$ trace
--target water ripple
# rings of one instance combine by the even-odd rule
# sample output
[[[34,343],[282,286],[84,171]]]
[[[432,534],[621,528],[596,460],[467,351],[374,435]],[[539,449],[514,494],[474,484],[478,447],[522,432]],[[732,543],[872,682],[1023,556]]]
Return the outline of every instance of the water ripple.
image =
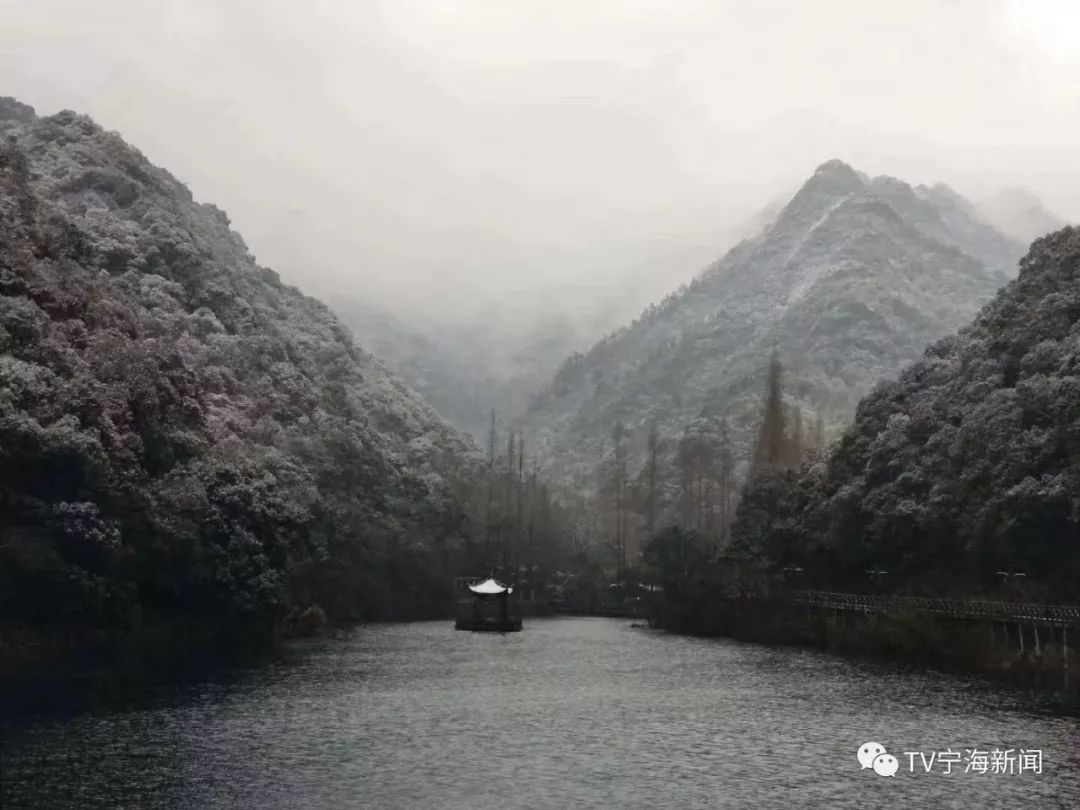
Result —
[[[531,620],[524,633],[502,636],[454,632],[446,623],[372,626],[298,647],[290,661],[190,687],[142,705],[49,719],[9,729],[1,763],[0,807],[57,810],[107,808],[259,808],[263,810],[378,808],[628,808],[685,807],[795,810],[799,808],[1074,808],[1080,806],[1080,735],[1075,721],[1039,715],[987,684],[938,675],[906,675],[807,651],[672,636],[629,628],[625,621],[596,619]],[[1043,775],[910,774],[905,766],[894,779],[860,770],[854,751],[870,739],[896,752],[964,747],[1041,748],[1046,756]]]

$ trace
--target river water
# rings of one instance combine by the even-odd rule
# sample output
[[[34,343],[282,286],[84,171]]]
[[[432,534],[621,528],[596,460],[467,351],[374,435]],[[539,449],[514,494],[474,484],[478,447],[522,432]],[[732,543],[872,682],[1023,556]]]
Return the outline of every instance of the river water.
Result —
[[[7,724],[0,763],[0,808],[251,808],[255,810],[362,808],[805,808],[868,810],[875,808],[1080,808],[1080,723],[1041,713],[1016,695],[982,683],[943,675],[911,675],[810,651],[675,636],[631,627],[622,619],[560,618],[528,621],[524,633],[501,635],[455,632],[447,622],[358,627],[344,637],[304,643],[273,663],[153,694],[137,703]],[[896,756],[901,770],[891,778],[860,767],[855,752],[865,742],[878,742]],[[922,758],[950,748],[964,758],[947,773],[938,753],[927,772]],[[1041,751],[1043,772],[1035,773],[1033,752],[1020,774],[1018,750]]]

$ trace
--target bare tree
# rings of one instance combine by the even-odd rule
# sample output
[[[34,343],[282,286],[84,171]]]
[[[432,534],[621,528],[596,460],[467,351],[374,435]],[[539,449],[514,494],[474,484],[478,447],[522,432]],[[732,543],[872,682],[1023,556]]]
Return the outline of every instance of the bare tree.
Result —
[[[806,448],[806,443],[803,430],[803,423],[801,409],[796,406],[793,410],[793,414],[791,434],[789,445],[790,448],[789,453],[788,465],[794,467],[800,466],[805,456]]]
[[[515,525],[513,559],[514,575],[516,579],[521,563],[520,555],[522,544],[522,536],[525,529],[524,522],[525,505],[524,500],[524,478],[525,442],[523,433],[519,432],[518,439],[517,473],[516,488],[516,504]]]
[[[486,546],[490,549],[493,543],[494,528],[493,523],[493,500],[495,484],[495,469],[497,436],[496,429],[496,412],[494,407],[491,412],[491,418],[489,434],[489,448],[486,481],[485,535]]]
[[[621,580],[625,572],[627,565],[626,530],[626,486],[627,472],[626,449],[626,431],[625,426],[621,420],[614,425],[612,436],[614,447],[613,490],[615,502],[615,545],[618,556],[619,575]]]
[[[717,480],[719,500],[719,517],[718,544],[721,548],[727,545],[730,538],[730,525],[734,515],[732,499],[734,494],[734,456],[731,445],[729,423],[726,416],[720,419],[718,430],[719,434],[719,443],[716,462]]]
[[[508,433],[506,467],[502,476],[503,490],[501,499],[503,503],[500,538],[500,563],[504,572],[510,567],[510,547],[513,535],[513,508],[515,444],[515,437],[512,431]]]

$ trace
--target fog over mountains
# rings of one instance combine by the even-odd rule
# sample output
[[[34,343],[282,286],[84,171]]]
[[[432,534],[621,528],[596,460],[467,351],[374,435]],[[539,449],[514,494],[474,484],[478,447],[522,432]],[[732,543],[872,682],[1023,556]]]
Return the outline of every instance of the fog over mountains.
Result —
[[[837,159],[823,163],[793,196],[742,225],[749,236],[687,284],[581,353],[611,316],[569,296],[560,315],[529,319],[530,307],[497,306],[472,323],[424,323],[346,295],[331,302],[343,320],[257,263],[223,212],[86,116],[67,111],[43,118],[12,98],[0,99],[0,201],[6,224],[0,245],[0,488],[8,537],[0,596],[10,610],[98,612],[146,611],[189,618],[213,611],[277,621],[290,609],[317,602],[332,616],[405,616],[435,610],[453,564],[503,531],[522,531],[524,492],[548,509],[548,488],[525,476],[525,463],[585,494],[596,487],[615,424],[626,425],[630,468],[637,467],[650,425],[672,438],[700,415],[729,418],[734,457],[744,463],[758,422],[765,369],[774,350],[786,365],[786,405],[838,435],[866,391],[921,355],[926,346],[965,324],[1015,273],[1024,235],[1058,223],[1036,198],[1012,191],[974,205],[945,185],[913,186],[889,176],[870,176]],[[502,527],[483,506],[478,443],[492,409],[527,442],[510,446],[506,468],[489,468],[507,494]],[[558,542],[588,544],[595,531],[574,514],[559,531]]]
[[[1023,188],[1012,187],[1004,189],[979,202],[978,209],[982,218],[1007,235],[1024,243],[1028,243],[1066,225],[1066,221],[1056,214],[1048,210],[1037,196]]]
[[[0,808],[256,808],[260,810],[592,807],[909,808],[980,807],[1080,806],[1080,0],[0,0]]]
[[[965,324],[1013,274],[1025,246],[986,223],[972,204],[944,185],[912,187],[891,177],[869,177],[835,159],[820,166],[760,235],[741,243],[681,291],[648,308],[637,320],[600,341],[587,353],[570,357],[532,404],[522,423],[562,477],[588,482],[603,456],[614,423],[624,421],[640,449],[649,423],[656,420],[665,434],[673,435],[704,409],[729,416],[743,457],[757,417],[767,358],[775,347],[788,369],[787,391],[792,405],[836,428],[851,417],[857,400],[876,382],[919,356],[929,343]]]
[[[835,156],[872,175],[889,174],[913,184],[945,182],[977,204],[1007,187],[1029,188],[1051,211],[1080,222],[1080,68],[1076,9],[1059,1],[1048,15],[1039,3],[918,0],[890,6],[847,0],[808,5],[658,0],[571,2],[520,0],[513,7],[461,2],[315,0],[303,8],[285,0],[231,2],[12,0],[0,31],[2,90],[49,112],[68,108],[89,114],[224,209],[260,261],[331,306],[374,305],[441,344],[510,310],[484,338],[514,354],[567,313],[573,320],[574,348],[581,352],[683,283],[746,235],[740,226],[779,195],[789,198],[816,166]]]
[[[371,302],[342,302],[336,308],[366,348],[385,359],[453,424],[481,439],[495,408],[500,426],[513,425],[535,439],[552,471],[567,481],[591,482],[598,464],[609,452],[611,426],[620,419],[631,428],[631,449],[640,452],[649,423],[656,419],[665,435],[674,435],[704,410],[731,417],[738,454],[744,458],[755,421],[767,354],[775,346],[789,370],[789,396],[808,422],[820,413],[832,432],[848,421],[861,394],[920,354],[927,344],[965,323],[1013,274],[1028,241],[1063,224],[1031,193],[1014,187],[972,203],[942,184],[912,187],[897,178],[867,176],[838,160],[823,164],[791,198],[778,198],[735,230],[749,237],[687,286],[649,308],[628,327],[617,328],[598,342],[590,332],[617,318],[617,308],[586,317],[571,290],[565,295],[565,311],[557,316],[493,305],[466,324],[400,317]]]
[[[371,301],[352,300],[335,303],[335,310],[352,331],[360,345],[388,363],[446,419],[457,428],[485,441],[493,408],[497,413],[499,425],[509,424],[514,416],[525,411],[534,393],[546,384],[563,360],[579,348],[593,343],[598,335],[583,324],[580,317],[555,310],[539,317],[534,310],[521,314],[521,320],[515,320],[516,313],[494,304],[478,312],[475,318],[459,322],[403,317]]]

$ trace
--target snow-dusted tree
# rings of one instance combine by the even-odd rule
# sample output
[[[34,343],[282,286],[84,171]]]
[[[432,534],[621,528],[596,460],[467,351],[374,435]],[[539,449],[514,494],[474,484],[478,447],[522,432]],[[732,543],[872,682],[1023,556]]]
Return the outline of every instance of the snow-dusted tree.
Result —
[[[756,442],[753,450],[750,477],[765,471],[785,468],[791,465],[791,457],[789,440],[786,429],[782,388],[783,371],[778,352],[774,347],[767,370],[765,390],[762,405],[762,414]]]

